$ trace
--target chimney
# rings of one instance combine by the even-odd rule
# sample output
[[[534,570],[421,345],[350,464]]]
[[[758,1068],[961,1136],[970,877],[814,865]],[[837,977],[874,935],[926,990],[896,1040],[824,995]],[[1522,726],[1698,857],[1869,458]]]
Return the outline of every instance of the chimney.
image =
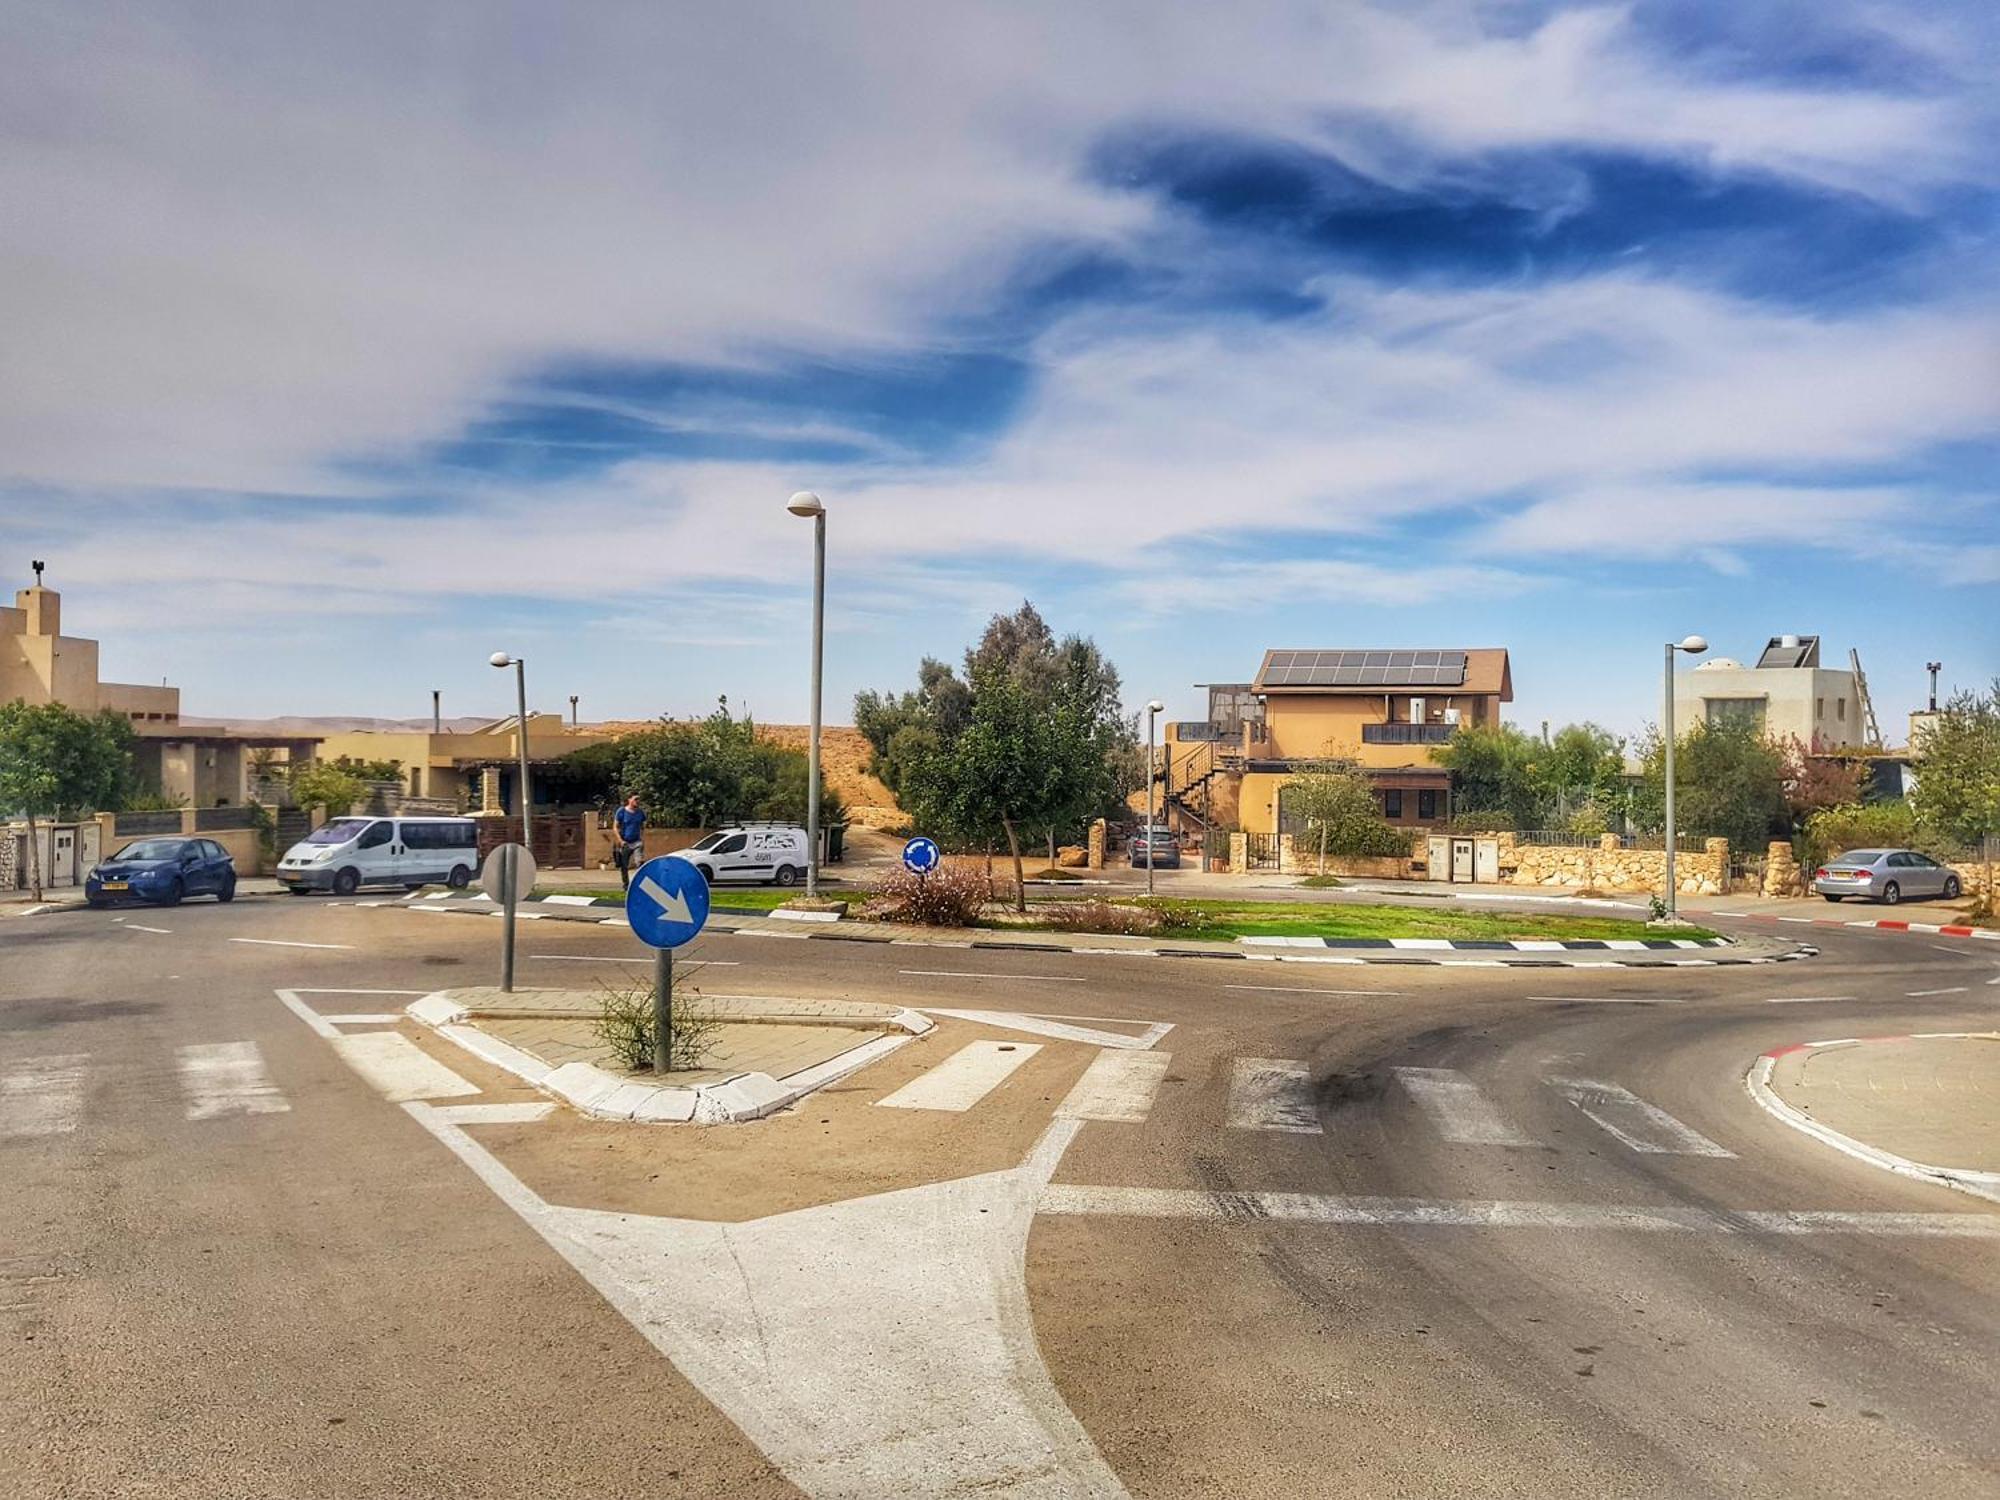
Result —
[[[432,735],[441,734],[441,690],[433,689],[433,724]]]
[[[1941,662],[1933,661],[1926,664],[1929,677],[1929,688],[1928,711],[1935,714],[1938,710],[1938,699],[1937,695],[1938,677],[1942,666]]]
[[[578,728],[578,711],[579,695],[569,695],[569,702],[571,709],[571,726],[573,730]]]

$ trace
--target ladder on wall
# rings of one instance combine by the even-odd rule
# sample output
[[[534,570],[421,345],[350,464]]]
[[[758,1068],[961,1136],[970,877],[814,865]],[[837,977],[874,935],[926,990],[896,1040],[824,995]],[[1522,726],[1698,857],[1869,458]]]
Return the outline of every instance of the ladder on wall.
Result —
[[[1850,648],[1850,664],[1855,683],[1859,709],[1866,736],[1864,743],[1872,747],[1880,747],[1883,743],[1872,700],[1862,668],[1857,648]]]

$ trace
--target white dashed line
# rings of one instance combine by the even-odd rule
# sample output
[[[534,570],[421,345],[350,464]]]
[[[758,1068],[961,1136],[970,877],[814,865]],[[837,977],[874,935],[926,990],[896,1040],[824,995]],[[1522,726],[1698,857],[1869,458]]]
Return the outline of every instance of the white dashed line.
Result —
[[[1036,976],[1001,974],[965,971],[929,971],[897,970],[900,975],[919,977],[949,977],[1014,982],[1058,982],[1083,983],[1088,981],[1081,977],[1057,976]]]
[[[1906,992],[1909,997],[1925,997],[1968,992],[1970,986],[1955,986],[1944,988]]]
[[[1246,985],[1224,985],[1224,989],[1242,991],[1275,993],[1312,994],[1353,997],[1360,996],[1399,996],[1405,993],[1394,991],[1334,989],[1329,988]]]
[[[291,948],[351,951],[353,945],[305,942],[301,941],[259,939],[242,937],[230,937],[227,941],[241,944],[271,946],[279,946]]]

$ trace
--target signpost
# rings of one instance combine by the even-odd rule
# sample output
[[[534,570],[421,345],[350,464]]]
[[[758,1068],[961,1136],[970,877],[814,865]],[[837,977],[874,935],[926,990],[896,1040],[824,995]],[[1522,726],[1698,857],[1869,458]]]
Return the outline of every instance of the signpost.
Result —
[[[531,853],[524,845],[509,842],[496,847],[488,856],[482,867],[480,887],[488,897],[502,904],[503,923],[502,992],[512,992],[515,964],[516,911],[518,901],[533,890],[538,869]]]
[[[912,873],[922,877],[937,867],[941,859],[941,850],[935,841],[925,836],[911,838],[905,845],[901,856],[904,866]]]
[[[626,902],[627,921],[640,940],[655,949],[654,996],[655,1045],[653,1051],[654,1073],[663,1075],[668,1071],[671,1037],[672,952],[699,934],[709,914],[709,889],[700,871],[689,861],[664,856],[648,861],[633,875]]]

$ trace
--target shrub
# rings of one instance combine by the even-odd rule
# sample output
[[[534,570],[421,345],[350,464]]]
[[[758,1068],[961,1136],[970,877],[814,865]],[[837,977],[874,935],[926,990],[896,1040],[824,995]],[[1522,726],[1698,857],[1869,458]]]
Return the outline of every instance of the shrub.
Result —
[[[654,986],[650,978],[604,986],[598,1016],[592,1026],[596,1036],[628,1070],[636,1071],[652,1069],[657,1035],[654,1014]],[[692,985],[685,983],[677,970],[670,1018],[669,1069],[686,1070],[700,1068],[710,1051],[719,1022]]]
[[[1145,903],[1157,920],[1156,930],[1163,933],[1181,933],[1196,930],[1205,925],[1206,917],[1201,908],[1193,902],[1156,898]]]
[[[863,909],[863,918],[932,926],[971,926],[985,905],[995,897],[994,884],[977,865],[952,861],[921,877],[904,870],[893,871]]]
[[[1861,848],[1912,847],[1936,854],[1952,853],[1924,828],[1910,804],[1901,800],[1869,804],[1852,804],[1824,809],[1808,818],[1804,831],[1794,840],[1795,856],[1803,869],[1809,872],[1840,852]]]
[[[1049,926],[1061,931],[1142,936],[1158,932],[1160,925],[1158,914],[1146,908],[1128,905],[1117,905],[1102,899],[1047,904],[1037,907],[1037,915]]]

